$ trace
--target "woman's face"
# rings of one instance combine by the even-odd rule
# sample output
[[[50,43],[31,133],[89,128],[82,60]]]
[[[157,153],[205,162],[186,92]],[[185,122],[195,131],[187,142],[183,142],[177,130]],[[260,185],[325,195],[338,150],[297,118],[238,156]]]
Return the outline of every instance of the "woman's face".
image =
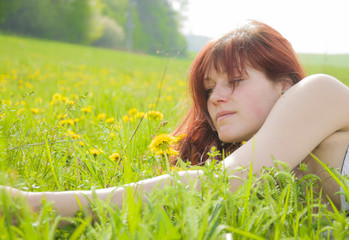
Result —
[[[246,76],[241,76],[229,80],[225,74],[219,75],[214,68],[210,69],[209,74],[205,75],[204,86],[208,95],[207,105],[209,114],[217,131],[221,141],[229,143],[249,140],[261,127],[266,119],[275,103],[281,95],[282,87],[282,82],[274,83],[266,77],[264,73],[251,67],[247,67],[247,72]],[[235,81],[235,88],[232,87]]]

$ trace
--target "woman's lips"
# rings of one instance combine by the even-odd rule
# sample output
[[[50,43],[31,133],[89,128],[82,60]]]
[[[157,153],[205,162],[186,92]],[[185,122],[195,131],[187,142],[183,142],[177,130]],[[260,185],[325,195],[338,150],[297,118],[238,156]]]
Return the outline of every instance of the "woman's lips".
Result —
[[[235,112],[233,111],[223,111],[219,112],[216,116],[216,121],[219,121],[229,117],[235,114]]]

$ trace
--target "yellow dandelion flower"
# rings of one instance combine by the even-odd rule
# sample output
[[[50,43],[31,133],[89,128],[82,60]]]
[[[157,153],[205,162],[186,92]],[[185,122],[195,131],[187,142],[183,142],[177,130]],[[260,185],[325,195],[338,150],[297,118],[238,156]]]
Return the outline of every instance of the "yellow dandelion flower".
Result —
[[[172,100],[172,96],[166,96],[166,101],[171,101]]]
[[[168,156],[175,156],[179,155],[179,152],[176,150],[172,148],[168,148],[167,150],[166,148],[166,152]]]
[[[68,100],[69,99],[65,96],[62,96],[62,97],[61,101],[66,103]]]
[[[175,140],[175,143],[177,143],[181,141],[186,135],[187,134],[183,133],[179,135],[178,135]]]
[[[82,147],[86,144],[82,141],[79,141],[79,145]]]
[[[26,101],[22,100],[21,103],[22,105],[26,105],[27,104]]]
[[[148,119],[161,120],[162,120],[164,116],[161,112],[157,111],[148,111],[147,114]]]
[[[66,136],[70,137],[74,139],[80,139],[81,138],[79,134],[77,134],[71,130],[68,130]]]
[[[134,120],[133,118],[128,115],[124,115],[122,118],[124,123],[131,122],[135,121]]]
[[[40,113],[38,112],[40,111],[39,108],[31,108],[31,112],[34,114]]]
[[[177,166],[171,166],[170,168],[171,172],[183,171],[183,169]]]
[[[135,118],[141,119],[144,115],[145,118],[146,116],[144,112],[138,112],[135,114]]]
[[[61,126],[68,125],[74,126],[75,123],[73,119],[65,119],[60,122],[60,124],[63,125]]]
[[[157,151],[153,152],[156,155],[163,155],[161,156],[165,155],[166,152],[167,156],[174,156],[179,155],[179,152],[173,149],[174,148],[169,148],[164,150],[161,149]]]
[[[82,112],[87,113],[91,112],[92,110],[92,106],[87,106],[89,107],[82,107],[81,110]]]
[[[186,82],[180,79],[180,80],[177,81],[177,84],[180,86],[186,86]]]
[[[6,115],[5,113],[0,113],[0,119],[4,119]]]
[[[33,85],[29,82],[25,82],[24,85],[26,88],[32,89],[33,87]]]
[[[111,118],[108,118],[104,121],[107,123],[112,123],[116,120],[115,119],[114,117],[109,117]]]
[[[113,162],[114,161],[120,158],[120,154],[116,152],[114,153],[113,153],[109,156],[109,160],[110,158]]]
[[[5,105],[9,106],[13,103],[12,102],[11,100],[2,100],[2,104],[7,104]]]
[[[100,155],[98,154],[105,153],[101,150],[97,149],[93,148],[94,149],[90,149],[89,152],[95,156]]]
[[[67,117],[67,114],[59,114],[57,117],[57,119],[63,119]]]
[[[76,101],[70,100],[68,99],[66,102],[67,105],[73,105],[75,102]]]
[[[73,118],[74,123],[76,123],[80,121],[80,119],[79,118],[75,118],[74,120]]]
[[[176,138],[175,137],[168,134],[162,134],[160,135],[159,135],[154,138],[149,146],[149,149],[156,155],[165,155],[165,153],[170,156],[178,155],[178,151],[177,151],[170,147],[176,142]]]
[[[129,109],[128,113],[129,115],[133,115],[137,113],[138,111],[138,109],[136,108],[132,108],[130,109]]]
[[[75,122],[73,119],[67,119],[67,124],[73,126],[74,126]]]
[[[98,114],[97,117],[98,120],[102,120],[106,118],[106,114],[104,113],[100,113],[102,114]]]
[[[59,93],[55,93],[54,95],[53,93],[52,100],[60,101],[62,99],[62,95]]]

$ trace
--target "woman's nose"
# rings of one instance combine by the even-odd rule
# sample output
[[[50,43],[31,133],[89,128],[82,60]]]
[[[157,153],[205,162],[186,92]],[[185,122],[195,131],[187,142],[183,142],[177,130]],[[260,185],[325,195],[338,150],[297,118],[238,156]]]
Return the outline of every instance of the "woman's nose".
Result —
[[[211,101],[216,104],[218,103],[227,101],[229,97],[232,93],[233,91],[231,87],[227,86],[225,85],[227,84],[217,84],[212,91],[210,98]]]

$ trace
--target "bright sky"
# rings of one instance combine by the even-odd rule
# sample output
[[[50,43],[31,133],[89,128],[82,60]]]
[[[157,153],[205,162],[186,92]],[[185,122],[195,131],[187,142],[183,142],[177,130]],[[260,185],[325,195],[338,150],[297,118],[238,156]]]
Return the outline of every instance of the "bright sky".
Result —
[[[349,53],[349,0],[188,0],[189,2],[187,13],[186,12],[187,19],[184,23],[183,32],[188,33],[216,38],[233,29],[238,25],[248,19],[253,19],[264,22],[277,30],[290,41],[297,53],[325,53],[330,54]]]

